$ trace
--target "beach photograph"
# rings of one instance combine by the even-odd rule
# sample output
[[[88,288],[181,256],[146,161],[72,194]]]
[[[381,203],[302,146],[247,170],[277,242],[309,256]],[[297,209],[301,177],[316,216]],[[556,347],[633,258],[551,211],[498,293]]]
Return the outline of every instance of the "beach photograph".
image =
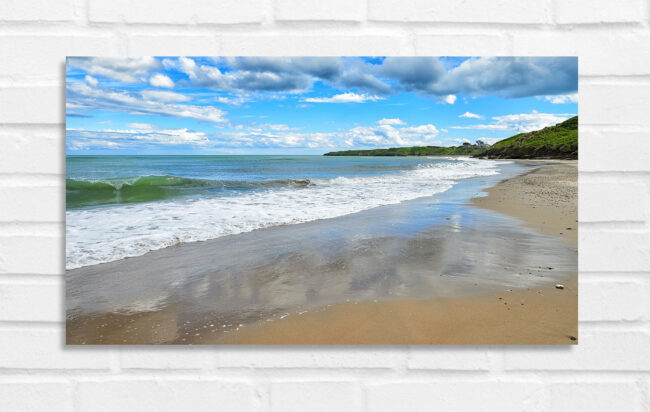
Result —
[[[66,200],[65,217],[66,345],[578,345],[578,57],[173,57],[68,57],[66,63]]]

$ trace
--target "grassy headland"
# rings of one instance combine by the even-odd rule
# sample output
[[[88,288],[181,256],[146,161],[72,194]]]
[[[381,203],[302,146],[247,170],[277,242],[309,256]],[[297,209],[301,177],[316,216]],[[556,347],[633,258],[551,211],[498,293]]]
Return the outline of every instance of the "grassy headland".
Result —
[[[500,141],[492,145],[477,156],[492,158],[551,158],[574,159],[578,159],[578,117],[576,116],[556,125],[544,128],[540,130],[518,134],[509,138]]]
[[[324,156],[439,156],[470,155],[474,157],[501,158],[545,158],[578,159],[578,117],[576,116],[561,123],[535,131],[518,134],[500,141],[490,146],[466,143],[461,146],[442,147],[436,146],[422,146],[367,150],[353,150],[330,152]]]

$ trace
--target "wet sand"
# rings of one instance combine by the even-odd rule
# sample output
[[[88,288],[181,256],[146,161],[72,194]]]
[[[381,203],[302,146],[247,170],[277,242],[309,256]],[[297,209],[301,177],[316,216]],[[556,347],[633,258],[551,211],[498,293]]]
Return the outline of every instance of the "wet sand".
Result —
[[[273,228],[163,249],[134,258],[67,271],[67,344],[539,344],[570,344],[577,335],[577,249],[571,245],[571,234],[561,236],[554,218],[575,222],[577,202],[577,164],[544,166],[529,174],[534,163],[504,165],[504,175],[466,180],[439,196],[379,208],[339,218]],[[468,205],[466,201],[492,185],[487,197],[473,200],[479,207]],[[576,182],[576,191],[565,189],[567,180]],[[565,290],[554,289],[555,283],[564,283]]]
[[[497,185],[485,190],[489,196],[472,199],[472,204],[487,209],[518,218],[526,225],[546,235],[561,237],[570,246],[577,247],[578,222],[577,217],[578,180],[577,161],[563,161],[539,168],[514,178],[504,180]]]
[[[564,289],[558,289],[554,286],[516,290],[505,288],[500,292],[457,298],[430,300],[398,300],[339,304],[301,315],[295,315],[275,322],[253,326],[221,338],[218,343],[275,344],[561,344],[577,344],[577,304],[578,300],[577,273],[573,273],[563,284]],[[528,173],[503,181],[486,191],[488,196],[471,199],[474,205],[518,218],[526,225],[548,235],[561,237],[566,244],[577,247],[577,161],[542,166]]]

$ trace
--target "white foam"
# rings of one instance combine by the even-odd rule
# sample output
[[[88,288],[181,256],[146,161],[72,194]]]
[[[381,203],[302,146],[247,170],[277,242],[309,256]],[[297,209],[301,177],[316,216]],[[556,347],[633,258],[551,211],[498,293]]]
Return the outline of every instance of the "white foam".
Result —
[[[376,207],[433,195],[449,189],[459,179],[497,174],[497,161],[462,158],[453,162],[427,163],[414,170],[395,174],[370,177],[323,179],[313,180],[314,185],[304,188],[277,188],[237,196],[194,199],[185,199],[80,210],[66,211],[66,240],[67,250],[66,267],[69,269],[132,257],[179,243],[206,240],[228,235],[246,232],[265,227],[298,223],[350,214]]]

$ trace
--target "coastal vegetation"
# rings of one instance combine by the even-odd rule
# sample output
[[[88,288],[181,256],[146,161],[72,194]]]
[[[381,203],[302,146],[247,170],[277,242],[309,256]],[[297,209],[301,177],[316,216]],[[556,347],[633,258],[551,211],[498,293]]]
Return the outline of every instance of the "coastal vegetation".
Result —
[[[525,133],[521,133],[493,144],[477,155],[477,157],[498,158],[560,158],[577,159],[578,155],[578,117],[575,116],[561,123],[535,131]]]
[[[440,156],[469,155],[475,157],[500,158],[554,158],[577,159],[578,155],[578,117],[576,116],[561,123],[535,131],[520,134],[504,139],[489,146],[479,140],[476,144],[465,143],[459,146],[442,147],[438,146],[421,146],[366,150],[353,150],[330,152],[324,156]]]
[[[420,146],[382,149],[364,150],[352,150],[332,152],[326,153],[325,156],[440,156],[463,155],[472,155],[480,153],[488,146],[482,143],[475,144],[464,143],[463,145],[446,147],[436,146]]]

